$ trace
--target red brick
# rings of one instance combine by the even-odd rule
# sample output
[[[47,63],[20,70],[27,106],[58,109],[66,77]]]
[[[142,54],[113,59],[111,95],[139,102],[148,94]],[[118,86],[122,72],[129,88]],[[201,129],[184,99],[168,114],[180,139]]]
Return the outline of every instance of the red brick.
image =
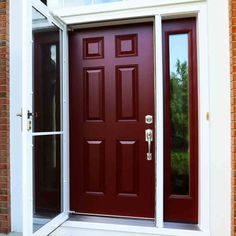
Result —
[[[0,0],[0,8],[1,12],[0,19],[0,77],[0,131],[1,129],[0,136],[0,204],[0,233],[6,233],[10,232],[10,187],[10,174],[9,167],[10,163],[9,156],[9,47],[9,11],[9,0]]]

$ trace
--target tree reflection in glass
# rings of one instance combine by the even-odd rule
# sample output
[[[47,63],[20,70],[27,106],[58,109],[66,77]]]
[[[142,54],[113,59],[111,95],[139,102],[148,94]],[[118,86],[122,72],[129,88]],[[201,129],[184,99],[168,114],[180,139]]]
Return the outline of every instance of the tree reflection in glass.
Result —
[[[170,66],[170,108],[171,130],[171,194],[176,195],[189,195],[189,126],[189,88],[188,65],[188,34],[177,34],[169,36],[169,44]]]

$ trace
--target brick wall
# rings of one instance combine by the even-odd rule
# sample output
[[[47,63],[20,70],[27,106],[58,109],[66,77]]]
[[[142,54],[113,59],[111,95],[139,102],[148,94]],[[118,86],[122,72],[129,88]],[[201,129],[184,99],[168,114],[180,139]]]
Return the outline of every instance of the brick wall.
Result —
[[[9,153],[9,36],[9,21],[8,17],[9,13],[9,0],[0,0],[0,232],[6,233],[10,231],[10,192]]]

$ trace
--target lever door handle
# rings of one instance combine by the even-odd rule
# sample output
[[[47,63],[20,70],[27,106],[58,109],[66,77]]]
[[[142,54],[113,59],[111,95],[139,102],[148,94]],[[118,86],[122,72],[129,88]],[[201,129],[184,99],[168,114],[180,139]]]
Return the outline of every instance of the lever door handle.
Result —
[[[147,129],[146,131],[145,129],[145,139],[148,144],[147,160],[150,160],[148,161],[152,160],[152,153],[151,144],[153,140],[153,131],[151,129]]]
[[[30,117],[35,117],[35,119],[38,115],[37,112],[31,112],[28,110],[27,114],[27,118],[30,119]]]

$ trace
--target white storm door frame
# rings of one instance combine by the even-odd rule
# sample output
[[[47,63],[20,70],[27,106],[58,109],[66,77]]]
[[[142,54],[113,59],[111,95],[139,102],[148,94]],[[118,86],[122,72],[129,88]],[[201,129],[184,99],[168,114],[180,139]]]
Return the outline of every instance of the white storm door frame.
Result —
[[[54,230],[68,218],[69,204],[68,206],[69,201],[68,170],[69,138],[68,117],[68,96],[67,63],[66,65],[67,57],[67,47],[68,43],[67,38],[67,26],[54,17],[48,9],[41,1],[37,0],[28,1],[26,0],[23,14],[28,17],[23,17],[24,19],[25,26],[22,26],[25,32],[22,42],[23,71],[24,75],[22,78],[22,132],[23,146],[22,150],[23,168],[23,209],[23,235],[33,235],[37,236],[42,235],[47,235]],[[63,191],[62,196],[62,213],[61,213],[34,233],[33,232],[33,176],[33,168],[32,170],[33,162],[33,137],[38,135],[37,133],[33,133],[32,130],[27,130],[28,121],[27,114],[28,110],[32,112],[33,84],[33,78],[32,74],[33,62],[32,52],[33,50],[32,27],[32,7],[33,7],[47,18],[51,22],[61,29],[61,45],[60,45],[63,57],[61,60],[61,68],[62,104],[63,109],[62,116],[62,138],[62,157],[62,186]],[[57,134],[59,132],[50,132],[50,135]]]

